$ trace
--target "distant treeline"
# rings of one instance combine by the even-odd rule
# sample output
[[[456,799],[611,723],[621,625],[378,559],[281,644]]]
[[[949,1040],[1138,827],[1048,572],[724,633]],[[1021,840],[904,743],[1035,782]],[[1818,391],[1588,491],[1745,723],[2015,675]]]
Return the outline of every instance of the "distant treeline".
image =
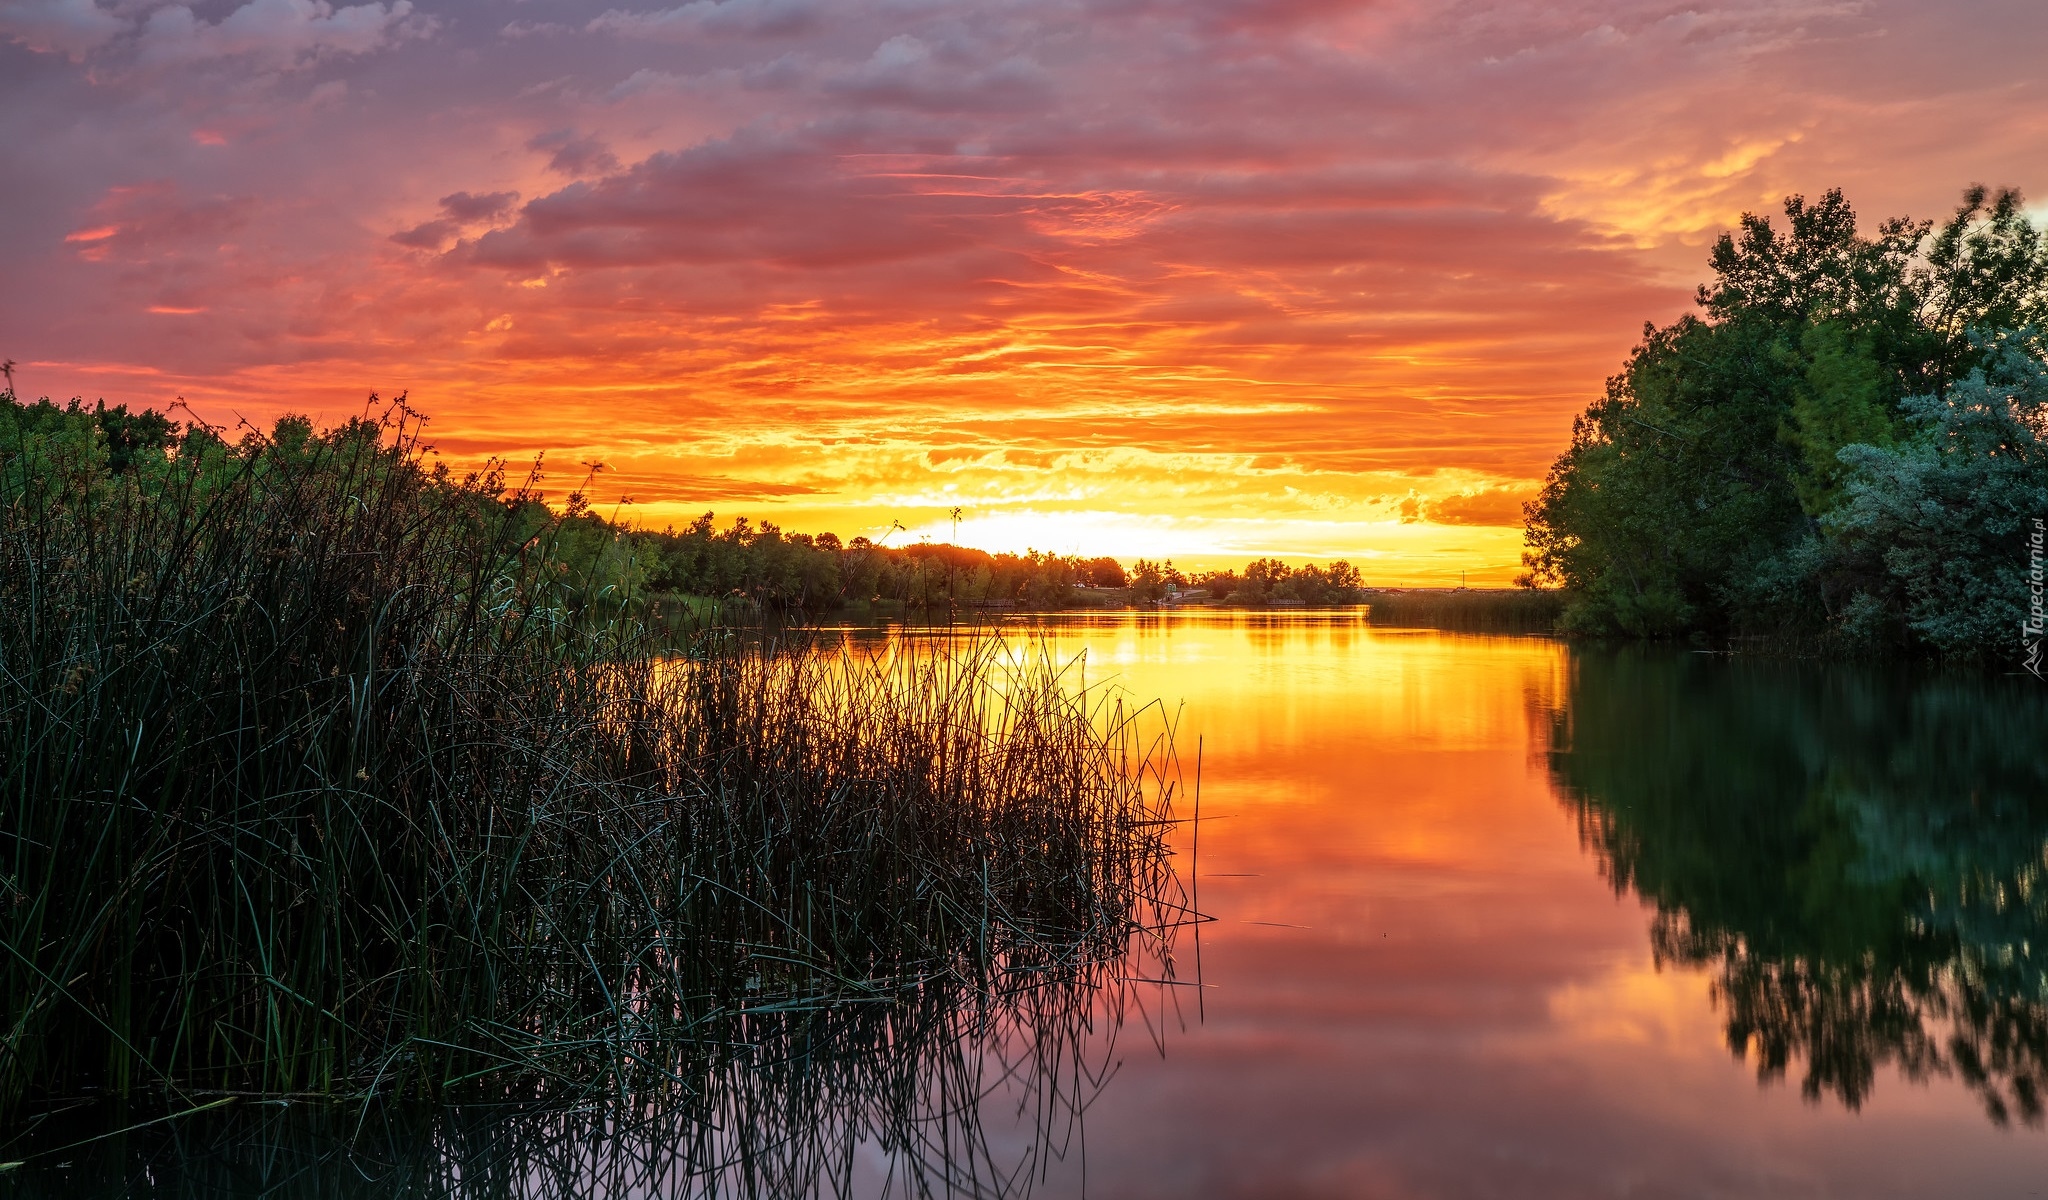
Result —
[[[1643,341],[1574,426],[1572,442],[1527,513],[1526,582],[1566,588],[1566,629],[1633,636],[1758,635],[1812,639],[1855,651],[1903,650],[1962,658],[2019,658],[2040,641],[2042,523],[2048,520],[2048,245],[2027,220],[2018,193],[1973,187],[1947,222],[1886,221],[1866,237],[1840,192],[1785,201],[1786,227],[1750,214],[1713,248],[1714,279],[1697,292],[1701,310],[1662,328],[1646,324]]]
[[[743,600],[777,612],[823,612],[878,600],[918,607],[975,607],[996,603],[1028,609],[1059,609],[1103,602],[1102,589],[1118,589],[1113,601],[1154,602],[1179,594],[1202,593],[1213,602],[1254,605],[1285,601],[1316,605],[1358,602],[1364,585],[1358,570],[1345,561],[1294,567],[1271,557],[1252,561],[1245,569],[1183,573],[1171,563],[1140,559],[1128,570],[1115,558],[1059,555],[1047,552],[995,553],[948,544],[921,543],[892,547],[859,535],[843,542],[835,533],[804,534],[740,517],[720,528],[711,512],[682,527],[651,531],[614,523],[595,513],[581,493],[572,493],[565,512],[573,541],[588,547],[579,553],[578,566],[597,560],[600,546],[619,559],[612,569],[635,594],[662,594]]]
[[[1058,609],[1110,602],[1155,602],[1181,594],[1234,605],[1359,603],[1365,583],[1357,569],[1344,560],[1294,567],[1278,559],[1260,557],[1239,570],[1179,571],[1172,562],[1140,559],[1128,570],[1114,557],[1085,557],[1037,551],[998,554],[947,544],[919,543],[892,547],[859,535],[843,542],[835,533],[804,534],[740,517],[721,527],[711,512],[683,527],[649,531],[599,513],[583,490],[571,491],[558,512],[530,488],[508,490],[501,502],[533,528],[550,530],[550,551],[567,577],[591,592],[630,597],[682,596],[741,602],[780,614],[826,612],[879,600],[915,607],[977,607],[993,603],[1027,609]],[[99,441],[99,468],[117,476],[139,466],[158,471],[169,456],[226,455],[231,445],[203,424],[184,425],[159,412],[45,399],[25,404],[6,394],[5,426],[34,441]],[[319,437],[303,417],[286,417],[266,437],[283,448],[307,445]]]

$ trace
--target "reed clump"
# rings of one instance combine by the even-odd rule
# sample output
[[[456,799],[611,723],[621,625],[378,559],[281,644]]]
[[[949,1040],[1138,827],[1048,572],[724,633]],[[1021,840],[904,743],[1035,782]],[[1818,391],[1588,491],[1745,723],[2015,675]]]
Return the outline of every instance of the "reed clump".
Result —
[[[1158,715],[1075,689],[1047,656],[987,641],[874,651],[701,631],[679,646],[636,596],[630,549],[506,486],[501,465],[460,479],[433,465],[416,414],[399,402],[326,434],[294,420],[233,442],[200,425],[118,465],[89,414],[33,414],[7,393],[0,421],[0,1114],[86,1093],[158,1097],[171,1106],[216,1094],[560,1098],[684,1084],[727,1050],[734,1018],[880,1000],[938,984],[999,991],[1124,953],[1174,886],[1165,837],[1176,783]]]
[[[1563,594],[1555,590],[1517,588],[1513,589],[1447,589],[1367,590],[1363,596],[1369,607],[1368,620],[1374,625],[1411,626],[1486,632],[1553,633],[1563,609]]]

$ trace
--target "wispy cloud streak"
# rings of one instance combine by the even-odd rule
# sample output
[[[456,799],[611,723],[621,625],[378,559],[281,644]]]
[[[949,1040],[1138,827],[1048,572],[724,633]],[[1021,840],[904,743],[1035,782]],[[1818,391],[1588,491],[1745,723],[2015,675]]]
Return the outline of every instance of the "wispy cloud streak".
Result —
[[[259,0],[223,5],[0,0],[0,164],[19,185],[0,239],[10,270],[0,321],[28,388],[152,403],[181,394],[220,413],[349,412],[368,389],[413,389],[453,455],[556,448],[559,461],[603,458],[631,478],[643,520],[739,509],[850,534],[968,504],[990,540],[1061,531],[1103,547],[1166,541],[1370,556],[1389,578],[1512,570],[1516,508],[1643,322],[1681,311],[1713,231],[1786,193],[1844,185],[1871,216],[1938,211],[1970,179],[2048,190],[2044,87],[2028,55],[2048,15],[2010,0],[1769,3],[1423,3],[1419,0],[945,0],[826,5],[804,0],[691,0],[687,3]]]

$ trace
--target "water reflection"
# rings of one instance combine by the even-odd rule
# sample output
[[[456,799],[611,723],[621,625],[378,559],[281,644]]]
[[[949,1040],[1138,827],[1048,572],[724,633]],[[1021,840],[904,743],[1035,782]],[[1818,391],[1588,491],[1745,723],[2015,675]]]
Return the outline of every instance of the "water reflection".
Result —
[[[659,1093],[563,1108],[531,1106],[350,1110],[314,1105],[242,1104],[48,1155],[0,1184],[9,1194],[153,1197],[418,1197],[424,1200],[565,1200],[583,1197],[1023,1196],[1079,1147],[1081,1113],[1108,1081],[1121,1038],[1139,1034],[1158,1047],[1180,1019],[1171,961],[1176,925],[1146,930],[1127,957],[1051,978],[1007,980],[987,990],[938,983],[901,995],[810,1010],[752,1014],[726,1030],[728,1053],[716,1066]],[[105,1128],[105,1113],[83,1112],[49,1123],[34,1141],[61,1146],[67,1132]]]
[[[2048,836],[2048,694],[2007,682],[1643,653],[1577,652],[1567,692],[1552,729],[1551,772],[1614,887],[1654,903],[1653,943],[1659,962],[1711,968],[1729,1047],[1768,1080],[1798,1070],[1805,1095],[1861,1106],[1886,1064],[1914,1079],[1954,1074],[1978,1096],[1992,1121],[2041,1123],[2048,1070],[2048,894],[2042,875]]]
[[[884,896],[944,907],[956,921],[923,940],[876,937],[822,984],[808,973],[813,924],[715,927],[700,919],[663,944],[679,974],[732,966],[733,986],[688,1014],[690,1041],[674,1048],[624,1034],[639,1001],[620,1005],[621,1036],[597,1043],[615,1059],[594,1089],[627,1089],[610,1097],[514,1080],[520,1104],[359,1108],[197,1094],[226,1106],[164,1117],[89,1103],[37,1113],[31,1128],[0,1131],[0,1195],[119,1197],[418,1197],[424,1200],[550,1200],[586,1197],[1024,1197],[1079,1155],[1083,1113],[1107,1084],[1131,1039],[1159,1054],[1199,981],[1198,965],[1179,961],[1181,937],[1197,917],[1170,842],[1181,781],[1167,714],[1100,687],[1086,692],[1087,719],[1103,737],[1088,756],[1031,755],[1076,732],[1044,717],[1049,694],[1031,692],[1034,643],[966,645],[964,652],[1017,665],[993,674],[974,705],[944,703],[961,661],[929,655],[939,643],[884,633],[909,654],[868,664],[927,689],[946,736],[972,740],[1002,721],[1023,730],[1019,761],[998,764],[985,791],[963,788],[957,798],[985,797],[1027,833],[969,828],[950,845],[905,821],[894,827],[896,856],[876,855],[849,877],[867,885],[838,915],[888,930],[905,920]],[[1057,807],[1063,796],[1030,774],[1044,762],[1123,791],[1091,809]],[[1057,869],[1030,874],[992,851],[1033,845],[1074,851]],[[980,863],[980,888],[949,892],[934,883],[940,857]],[[838,808],[800,813],[811,821],[858,820],[869,799],[857,789],[835,793]],[[765,902],[719,881],[689,876],[689,894],[716,893],[766,914]],[[985,770],[950,741],[913,745],[903,755],[954,753],[951,771]],[[875,697],[841,681],[849,712]],[[898,767],[875,754],[863,769],[878,776]],[[901,854],[923,856],[922,872],[902,866]],[[837,663],[835,642],[816,661]],[[535,1053],[583,1048],[554,1043]]]
[[[1349,613],[1189,613],[1083,615],[1041,624],[1065,656],[1085,650],[1090,685],[1112,678],[1183,715],[1176,739],[1190,778],[1199,745],[1203,796],[1201,1018],[1189,990],[1117,982],[1153,970],[1131,962],[1006,1028],[844,1013],[848,1057],[757,1053],[736,1073],[681,1113],[534,1118],[479,1111],[373,1127],[341,1158],[332,1139],[153,1133],[119,1157],[143,1194],[514,1196],[855,1194],[1182,1197],[1602,1197],[2025,1196],[2039,1190],[2048,1140],[2018,1126],[2040,1074],[2039,891],[2048,718],[2039,691],[1684,656],[1585,652],[1556,641],[1378,628]],[[1768,1034],[1824,1104],[1752,1080]],[[234,1159],[240,1184],[204,1162],[208,1144]],[[2005,1130],[1980,1115],[1987,1089],[2009,1113]],[[1733,1063],[1720,1044],[1732,1025],[1752,1065]],[[989,999],[938,1006],[963,1023]],[[1907,1064],[1947,1077],[1906,1087]],[[1963,1062],[1976,1062],[1985,1083],[1967,1093]],[[1182,932],[1180,979],[1189,980],[1192,939]]]

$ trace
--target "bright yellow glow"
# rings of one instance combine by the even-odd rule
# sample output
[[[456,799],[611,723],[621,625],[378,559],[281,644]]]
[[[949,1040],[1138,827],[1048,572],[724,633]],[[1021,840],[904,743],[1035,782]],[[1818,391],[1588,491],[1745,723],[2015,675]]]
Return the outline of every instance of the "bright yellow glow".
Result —
[[[950,537],[954,506],[973,545],[1237,565],[1254,556],[1355,560],[1384,584],[1507,580],[1526,502],[1643,327],[1686,311],[1710,239],[1744,213],[1842,185],[1866,217],[1940,215],[1967,179],[2029,187],[2048,150],[2038,105],[1985,81],[2027,77],[2018,35],[1970,43],[1943,14],[1836,4],[1494,6],[1475,16],[1412,0],[1266,5],[1021,6],[1002,17],[941,1],[753,28],[774,5],[708,5],[447,27],[417,15],[348,51],[256,67],[255,42],[170,72],[144,61],[141,36],[12,45],[72,88],[77,110],[23,144],[52,190],[23,224],[0,316],[25,394],[160,406],[181,397],[222,426],[300,411],[331,421],[356,415],[367,392],[409,392],[452,463],[549,454],[545,489],[558,501],[592,460],[613,466],[592,495],[658,525],[716,511],[808,531]],[[1897,65],[1848,69],[1846,58],[1909,48]],[[135,155],[135,113],[153,113],[148,155]],[[377,67],[402,46],[425,69]],[[488,67],[435,70],[456,53]]]

